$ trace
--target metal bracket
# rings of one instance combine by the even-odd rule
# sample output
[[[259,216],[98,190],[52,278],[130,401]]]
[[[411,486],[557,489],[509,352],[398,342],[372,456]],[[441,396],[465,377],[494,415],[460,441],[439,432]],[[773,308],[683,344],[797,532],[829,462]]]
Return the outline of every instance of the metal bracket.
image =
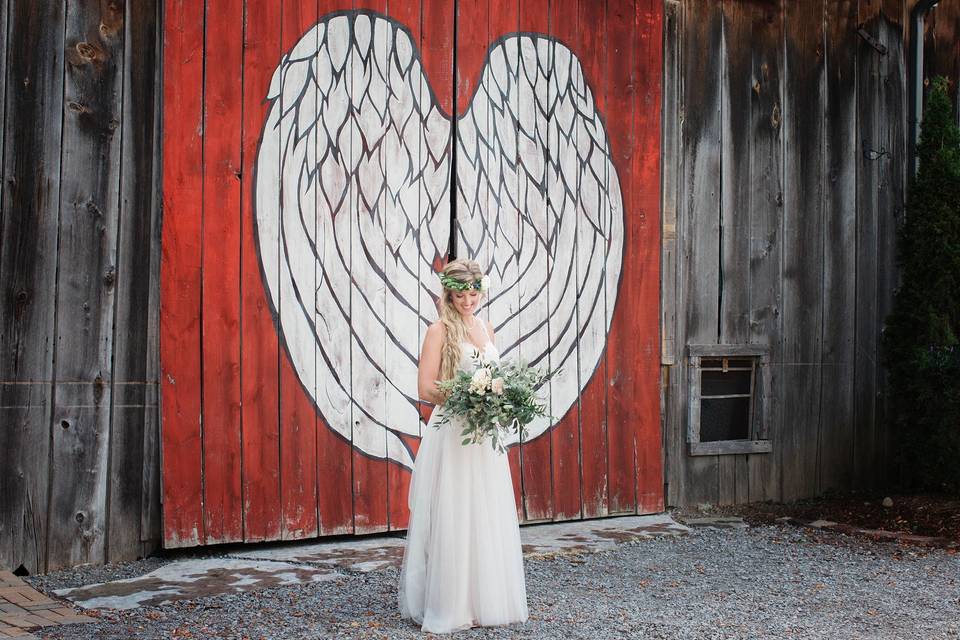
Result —
[[[862,24],[857,27],[857,34],[861,36],[865,41],[882,55],[886,55],[888,50],[886,46],[880,42],[864,29]]]

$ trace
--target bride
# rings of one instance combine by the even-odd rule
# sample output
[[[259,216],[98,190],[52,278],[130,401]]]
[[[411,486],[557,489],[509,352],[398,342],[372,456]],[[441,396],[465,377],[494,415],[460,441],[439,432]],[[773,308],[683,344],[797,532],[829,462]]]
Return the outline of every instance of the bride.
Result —
[[[524,571],[515,501],[507,455],[498,452],[488,443],[462,445],[458,420],[436,427],[444,399],[435,382],[451,378],[458,369],[473,371],[473,357],[479,353],[484,359],[499,359],[491,324],[474,315],[490,280],[473,260],[451,260],[441,272],[442,293],[439,304],[439,321],[429,326],[424,339],[418,369],[418,391],[420,399],[437,404],[425,428],[413,468],[409,493],[410,518],[399,584],[399,604],[401,615],[419,623],[423,631],[444,633],[476,626],[501,625],[528,620]]]

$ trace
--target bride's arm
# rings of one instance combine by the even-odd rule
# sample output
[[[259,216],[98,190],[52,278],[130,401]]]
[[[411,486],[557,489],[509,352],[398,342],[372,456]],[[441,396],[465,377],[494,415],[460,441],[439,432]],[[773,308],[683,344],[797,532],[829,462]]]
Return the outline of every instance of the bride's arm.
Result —
[[[438,323],[430,326],[427,330],[424,340],[418,366],[418,395],[420,399],[435,404],[442,404],[445,398],[436,385],[436,381],[439,376],[444,327]]]

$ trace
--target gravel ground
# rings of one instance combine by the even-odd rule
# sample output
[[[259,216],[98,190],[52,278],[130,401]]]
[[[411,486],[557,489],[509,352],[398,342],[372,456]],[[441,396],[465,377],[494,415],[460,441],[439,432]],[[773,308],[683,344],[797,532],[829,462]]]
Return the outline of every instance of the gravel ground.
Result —
[[[835,534],[781,526],[766,526],[742,530],[698,529],[686,537],[631,541],[609,551],[579,556],[565,556],[525,561],[530,620],[523,625],[469,630],[456,636],[475,638],[675,638],[679,639],[752,638],[960,638],[960,554],[865,541]],[[396,606],[397,569],[361,574],[344,574],[338,581],[207,598],[126,612],[102,612],[99,623],[55,628],[41,635],[45,638],[266,638],[424,638],[416,626],[399,618]],[[30,579],[39,588],[59,588],[112,577],[130,577],[157,567],[157,558],[117,567],[81,569]]]

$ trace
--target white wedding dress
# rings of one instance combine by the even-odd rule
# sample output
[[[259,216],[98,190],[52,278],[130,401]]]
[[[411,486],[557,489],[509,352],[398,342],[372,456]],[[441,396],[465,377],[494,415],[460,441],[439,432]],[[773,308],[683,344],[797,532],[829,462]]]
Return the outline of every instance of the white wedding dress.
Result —
[[[438,427],[434,425],[442,416],[442,406],[437,406],[426,425],[414,464],[409,492],[410,517],[399,585],[399,604],[401,615],[420,624],[423,631],[445,633],[477,626],[501,625],[526,621],[528,614],[521,542],[510,469],[507,456],[496,451],[489,442],[462,445],[460,421],[456,418]],[[472,372],[475,368],[471,355],[477,352],[475,345],[464,343],[459,368]],[[499,359],[499,353],[489,340],[483,352],[488,359]]]

